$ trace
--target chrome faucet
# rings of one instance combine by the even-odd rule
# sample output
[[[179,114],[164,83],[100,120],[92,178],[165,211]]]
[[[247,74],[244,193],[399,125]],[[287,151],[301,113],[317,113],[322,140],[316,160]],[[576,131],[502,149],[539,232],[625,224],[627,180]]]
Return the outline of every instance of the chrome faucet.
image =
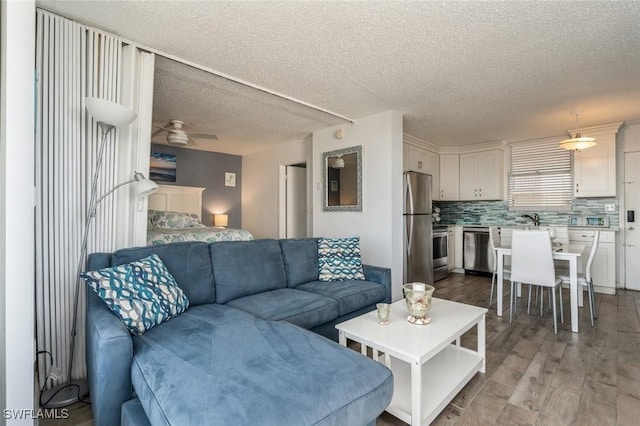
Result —
[[[527,219],[526,218],[530,219],[533,223],[533,225],[537,227],[540,223],[538,214],[534,212],[533,216],[526,214],[524,214],[520,217]]]

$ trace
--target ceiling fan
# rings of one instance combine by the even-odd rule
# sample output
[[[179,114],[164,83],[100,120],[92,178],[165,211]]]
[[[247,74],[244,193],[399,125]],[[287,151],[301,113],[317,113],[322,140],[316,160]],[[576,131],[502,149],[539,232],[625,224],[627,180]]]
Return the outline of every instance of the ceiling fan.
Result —
[[[160,129],[153,133],[152,138],[165,130],[167,133],[167,143],[171,145],[184,146],[197,146],[196,142],[191,138],[217,140],[217,136],[213,134],[197,133],[187,133],[183,128],[184,122],[180,120],[172,120],[165,126],[153,126]]]

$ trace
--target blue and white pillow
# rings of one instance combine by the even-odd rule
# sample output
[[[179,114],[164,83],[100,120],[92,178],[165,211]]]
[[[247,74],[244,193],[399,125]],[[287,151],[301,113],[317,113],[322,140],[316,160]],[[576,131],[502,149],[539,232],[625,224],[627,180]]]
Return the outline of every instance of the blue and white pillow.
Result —
[[[184,293],[159,257],[154,254],[146,258],[130,263],[94,271],[82,272],[81,276],[87,283],[109,307],[114,314],[120,318],[132,334],[140,335],[157,325],[185,311],[189,305],[189,301]]]
[[[168,211],[148,210],[148,221],[152,226],[153,228],[172,229],[195,228],[206,228],[206,226],[202,223],[197,215],[193,213],[187,213]]]
[[[359,243],[359,237],[333,239],[327,238],[319,238],[318,243],[319,281],[365,280],[362,265]]]

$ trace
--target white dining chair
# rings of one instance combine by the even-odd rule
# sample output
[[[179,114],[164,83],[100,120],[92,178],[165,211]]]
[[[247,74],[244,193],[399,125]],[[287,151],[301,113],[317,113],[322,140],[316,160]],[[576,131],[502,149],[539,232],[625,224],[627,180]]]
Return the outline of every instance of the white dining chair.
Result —
[[[490,294],[489,307],[491,306],[494,294],[496,284],[497,276],[497,258],[495,248],[500,245],[500,236],[498,228],[494,226],[489,227],[489,236],[490,248],[493,255],[492,278]],[[504,279],[510,279],[510,269],[503,267],[503,275]]]
[[[545,287],[552,291],[554,333],[557,335],[556,292],[561,286],[562,280],[556,277],[552,249],[551,240],[547,231],[513,231],[511,247],[511,271],[510,322],[511,324],[517,301],[515,283]],[[560,308],[562,314],[562,301],[560,292]],[[531,296],[531,286],[528,292]]]
[[[592,243],[583,273],[578,273],[577,282],[580,287],[580,292],[586,287],[588,294],[590,314],[591,326],[593,327],[597,318],[595,306],[595,300],[592,275],[592,266],[596,251],[597,251],[600,237],[600,231],[595,229]],[[564,268],[560,269],[557,269],[556,273],[562,281],[563,283],[570,283],[570,277],[568,271]]]

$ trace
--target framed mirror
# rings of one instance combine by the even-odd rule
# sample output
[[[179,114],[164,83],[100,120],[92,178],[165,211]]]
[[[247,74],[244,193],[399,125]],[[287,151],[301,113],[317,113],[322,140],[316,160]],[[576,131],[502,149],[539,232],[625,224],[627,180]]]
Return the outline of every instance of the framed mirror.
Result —
[[[362,145],[334,151],[323,153],[323,211],[362,211]]]

